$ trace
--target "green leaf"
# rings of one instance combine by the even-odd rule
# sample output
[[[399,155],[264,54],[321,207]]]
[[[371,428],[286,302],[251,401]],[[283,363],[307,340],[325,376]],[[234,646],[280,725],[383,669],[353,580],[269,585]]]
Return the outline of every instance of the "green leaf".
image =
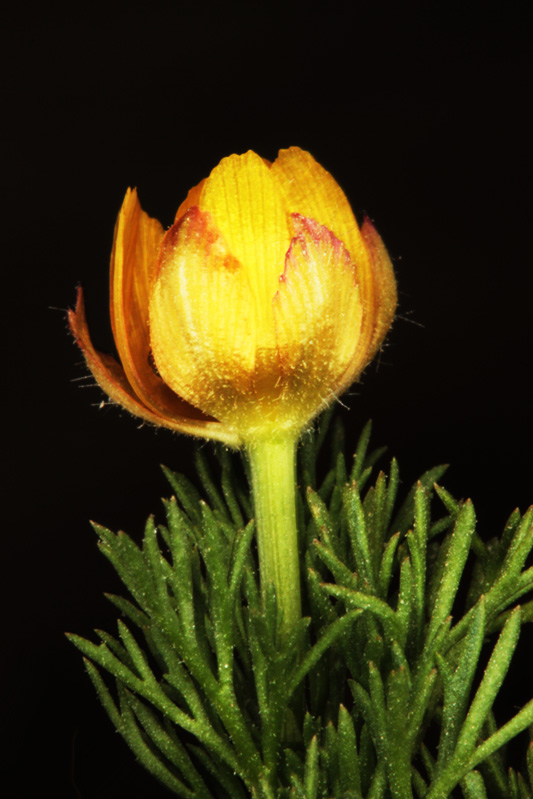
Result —
[[[194,456],[195,466],[209,501],[214,512],[218,511],[221,517],[230,520],[227,507],[222,496],[216,486],[206,457],[200,449],[196,449]]]
[[[319,495],[310,488],[307,488],[307,501],[318,532],[321,540],[335,555],[340,556],[340,548],[337,540],[333,535],[333,523],[325,503]]]
[[[131,670],[135,672],[135,665],[129,653],[125,647],[112,636],[104,631],[100,630],[95,630],[97,635],[115,656]]]
[[[356,737],[353,721],[345,707],[342,704],[339,709],[339,717],[337,735],[338,757],[339,781],[340,792],[342,796],[350,796],[354,799],[361,799],[361,781],[360,776]]]
[[[505,525],[501,539],[501,548],[504,552],[508,551],[516,532],[517,527],[520,523],[521,519],[520,509],[516,508],[509,517]]]
[[[140,628],[146,627],[149,623],[149,616],[145,613],[137,608],[134,604],[122,597],[111,593],[105,593],[106,598],[119,609],[121,613],[131,620],[135,624]]]
[[[444,701],[441,733],[439,741],[438,769],[449,760],[455,748],[465,717],[471,687],[477,667],[485,632],[485,606],[482,598],[478,604],[468,633],[461,649],[458,666],[454,671],[442,657],[438,656],[439,669],[443,678],[444,690]]]
[[[235,465],[232,461],[229,451],[224,446],[217,446],[217,454],[222,468],[221,475],[221,489],[233,523],[239,529],[245,526],[245,518],[243,515],[242,505],[239,500],[239,491],[235,474]],[[249,518],[249,514],[246,514],[246,518]]]
[[[521,773],[517,773],[518,793],[518,799],[532,799],[532,793],[524,778]]]
[[[315,540],[313,543],[314,550],[324,564],[329,570],[335,580],[336,584],[356,590],[358,587],[358,576],[350,570],[328,547]]]
[[[141,692],[144,688],[142,679],[120,661],[109,649],[105,644],[97,645],[81,637],[74,634],[67,634],[67,638],[88,658],[101,666],[123,682],[126,685],[134,690]]]
[[[307,652],[291,677],[289,683],[288,694],[291,695],[299,684],[310,671],[318,662],[327,650],[331,648],[361,614],[362,610],[357,609],[349,611],[341,617],[336,619],[326,630],[317,642]]]
[[[285,766],[285,771],[291,787],[290,796],[300,799],[308,799],[305,793],[304,780],[304,765],[301,761],[296,753],[288,748],[284,750]],[[306,754],[311,745],[311,741],[306,750]]]
[[[385,764],[381,762],[377,764],[377,765],[372,776],[368,792],[365,799],[385,799],[387,788],[387,780],[385,772]]]
[[[448,465],[440,465],[426,471],[412,487],[393,520],[390,527],[391,535],[399,531],[402,536],[405,535],[412,524],[414,517],[414,502],[418,484],[419,483],[429,492],[435,482],[437,482],[447,469]]]
[[[211,755],[206,749],[199,746],[190,745],[189,748],[205,771],[204,773],[212,776],[222,787],[227,797],[231,799],[249,799],[249,793],[243,786],[242,782],[239,778],[237,773],[224,767],[225,764],[217,758]],[[218,796],[213,798],[218,799]]]
[[[202,799],[212,799],[212,795],[201,776],[193,764],[189,754],[169,725],[164,723],[150,708],[130,692],[126,692],[125,699],[145,731],[153,743],[169,762],[175,766],[190,786],[195,796]]]
[[[445,799],[456,784],[480,763],[495,752],[504,744],[533,722],[533,699],[528,703],[516,716],[482,743],[476,746],[479,735],[506,673],[517,642],[520,629],[520,608],[516,608],[514,613],[509,618],[495,646],[481,682],[473,700],[458,738],[454,753],[431,784],[427,799]]]
[[[155,688],[158,684],[156,679],[148,663],[146,655],[138,645],[134,637],[124,623],[118,619],[118,627],[120,636],[132,660],[136,670],[144,682],[151,687]]]
[[[415,608],[415,595],[413,574],[413,570],[410,558],[404,558],[401,564],[400,571],[400,586],[398,594],[397,606],[397,610],[395,615],[396,627],[398,631],[394,637],[404,646],[410,637],[410,633],[413,629],[413,625],[417,622],[414,614]]]
[[[530,741],[527,752],[526,760],[529,779],[529,783],[533,788],[533,741]]]
[[[379,670],[371,660],[368,664],[368,672],[371,704],[370,709],[373,717],[372,721],[373,741],[378,753],[378,757],[384,760],[387,758],[387,741],[388,719],[386,704],[385,687]]]
[[[173,489],[177,499],[181,504],[187,515],[193,523],[198,524],[201,522],[200,504],[202,498],[200,494],[191,482],[183,475],[175,472],[162,465],[161,467],[165,476]]]
[[[511,541],[504,560],[501,567],[501,573],[509,577],[521,571],[530,552],[533,546],[533,507],[531,507],[522,518]]]
[[[461,510],[461,503],[456,500],[445,488],[436,483],[432,486],[439,498],[452,518],[456,518]]]
[[[417,770],[418,769],[413,768],[412,773],[412,779],[413,785],[416,795],[416,799],[424,799],[427,793],[427,785],[421,775]]]
[[[121,700],[121,711],[122,715],[120,731],[127,743],[143,766],[168,788],[184,799],[195,799],[195,793],[192,789],[184,784],[164,761],[152,748],[136,722],[135,717],[126,700],[124,689],[119,689]]]
[[[387,482],[384,473],[379,472],[375,485],[370,487],[367,492],[362,503],[366,524],[368,541],[373,574],[377,574],[381,560],[382,551],[389,520],[386,515]]]
[[[356,483],[345,488],[343,495],[348,530],[355,559],[356,569],[362,580],[366,582],[373,592],[376,582],[377,572],[374,568],[369,545],[367,528],[364,511]]]
[[[460,784],[463,791],[465,799],[487,799],[487,795],[483,779],[479,771],[472,771],[464,777]]]
[[[407,726],[406,737],[410,745],[414,745],[416,738],[422,735],[424,718],[428,710],[433,693],[437,675],[437,670],[434,668],[423,675],[412,689],[411,694],[410,706],[407,718]]]
[[[323,584],[323,590],[330,595],[342,600],[351,609],[359,608],[369,611],[382,621],[385,630],[389,636],[391,641],[401,636],[401,628],[398,622],[397,615],[391,607],[381,600],[374,596],[339,586],[328,584]]]
[[[475,517],[474,508],[469,500],[463,506],[456,520],[447,551],[446,559],[439,587],[436,594],[431,614],[431,619],[426,639],[431,640],[442,623],[450,613],[454,602],[459,584],[470,548],[470,543],[475,527]]]
[[[415,615],[414,624],[415,630],[419,633],[415,637],[420,638],[424,622],[426,578],[426,555],[430,518],[430,511],[429,507],[430,497],[423,485],[419,482],[415,493],[414,502],[415,509],[413,530],[408,533],[406,538],[412,565],[412,577],[413,611]]]
[[[103,706],[117,731],[121,728],[121,717],[120,712],[115,703],[107,687],[98,670],[90,660],[84,657],[84,662],[86,670],[96,690],[98,696]]]
[[[317,799],[319,782],[318,741],[316,736],[313,736],[306,752],[304,776],[304,790],[306,799]]]
[[[410,693],[409,676],[404,666],[391,671],[387,680],[387,717],[385,731],[385,749],[384,756],[386,760],[388,769],[388,777],[393,797],[399,797],[408,796],[411,791],[411,760],[410,741],[405,737],[406,721],[409,715],[410,705]]]
[[[237,595],[240,589],[245,562],[249,554],[251,542],[253,538],[255,530],[254,522],[250,521],[244,530],[238,532],[235,538],[234,547],[232,552],[230,573],[228,579],[229,591],[230,597],[229,601],[230,607],[234,607],[237,600]]]
[[[378,594],[380,598],[385,600],[388,594],[391,579],[395,562],[395,558],[400,536],[399,532],[391,537],[385,546],[382,557],[378,575]]]
[[[511,658],[517,643],[520,631],[520,608],[517,607],[506,623],[497,641],[481,682],[473,700],[457,741],[454,757],[460,759],[464,753],[474,749],[477,737],[490,710],[507,672]],[[472,645],[477,646],[479,641]]]
[[[477,747],[470,760],[470,767],[472,768],[482,762],[489,756],[495,752],[502,746],[528,727],[533,724],[533,700],[531,700],[508,722],[503,726],[489,738]]]
[[[391,462],[384,508],[384,521],[388,529],[389,528],[395,504],[397,497],[400,481],[398,464],[395,458],[392,458]]]
[[[349,479],[351,483],[359,481],[365,466],[366,457],[372,430],[372,422],[370,419],[365,425],[359,437],[354,457],[353,464]]]
[[[121,531],[116,535],[97,525],[92,525],[100,538],[99,548],[112,564],[141,609],[149,613],[152,608],[153,591],[154,587],[151,573],[146,567],[146,563],[142,551],[131,539],[128,535]]]

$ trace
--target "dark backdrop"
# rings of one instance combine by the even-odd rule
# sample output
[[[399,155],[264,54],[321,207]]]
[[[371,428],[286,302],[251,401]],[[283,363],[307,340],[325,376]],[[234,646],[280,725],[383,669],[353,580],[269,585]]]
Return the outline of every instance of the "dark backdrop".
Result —
[[[346,398],[350,442],[368,416],[374,419],[376,444],[386,444],[399,459],[405,486],[436,461],[452,463],[446,484],[457,496],[473,496],[483,536],[495,534],[517,503],[523,511],[533,499],[531,392],[532,291],[530,173],[531,28],[526,3],[421,2],[417,4],[330,0],[326,2],[115,2],[25,4],[4,21],[2,52],[4,196],[4,372],[6,377],[4,423],[9,445],[5,459],[4,579],[2,685],[9,737],[8,764],[18,769],[19,797],[33,796],[45,789],[57,797],[154,797],[166,794],[139,768],[101,710],[76,653],[63,638],[64,629],[89,634],[93,627],[113,628],[112,616],[101,591],[118,589],[115,575],[97,552],[88,517],[139,536],[144,519],[169,491],[159,470],[160,461],[191,474],[192,441],[144,426],[113,408],[98,409],[101,393],[79,378],[86,374],[66,329],[65,309],[73,304],[78,281],[85,287],[90,326],[99,349],[112,351],[107,308],[108,262],[114,221],[127,185],[138,187],[144,208],[167,226],[184,195],[226,154],[253,149],[271,160],[280,148],[295,144],[309,150],[342,184],[357,212],[372,216],[394,259],[400,292],[399,312],[384,353]],[[525,701],[530,692],[516,679],[511,702]]]

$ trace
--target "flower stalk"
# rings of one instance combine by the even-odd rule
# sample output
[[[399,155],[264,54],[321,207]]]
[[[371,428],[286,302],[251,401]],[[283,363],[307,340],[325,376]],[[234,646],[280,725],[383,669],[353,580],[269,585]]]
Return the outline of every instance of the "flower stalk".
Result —
[[[270,584],[274,586],[278,609],[281,613],[280,633],[287,634],[301,616],[301,598],[298,535],[297,529],[295,493],[296,484],[295,459],[297,438],[293,431],[284,431],[268,438],[255,439],[246,446],[251,469],[260,575],[263,600]]]

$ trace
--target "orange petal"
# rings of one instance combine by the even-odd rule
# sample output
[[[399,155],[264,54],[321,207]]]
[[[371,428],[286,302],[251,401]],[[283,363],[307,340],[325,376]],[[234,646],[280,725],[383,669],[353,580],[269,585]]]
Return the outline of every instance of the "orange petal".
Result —
[[[181,416],[183,412],[183,401],[173,393],[157,374],[150,363],[151,354],[148,324],[149,293],[159,245],[163,235],[163,229],[158,221],[150,217],[141,209],[136,190],[128,190],[117,221],[111,264],[111,313],[114,336],[120,360],[130,385],[142,404],[161,417]]]
[[[237,443],[235,437],[218,422],[206,420],[202,413],[178,398],[175,399],[181,404],[182,415],[175,414],[171,417],[159,415],[143,405],[130,386],[126,374],[118,362],[110,356],[100,353],[94,349],[90,337],[86,320],[82,290],[79,288],[75,312],[69,309],[68,318],[70,329],[85,358],[87,365],[103,391],[115,402],[133,414],[151,423],[184,433],[211,438],[222,441],[234,447]]]

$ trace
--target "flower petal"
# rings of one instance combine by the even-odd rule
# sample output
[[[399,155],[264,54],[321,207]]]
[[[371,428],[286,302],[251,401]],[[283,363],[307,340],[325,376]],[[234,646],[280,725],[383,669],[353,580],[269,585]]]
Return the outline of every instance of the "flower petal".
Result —
[[[290,244],[291,236],[284,196],[268,165],[257,155],[250,151],[242,155],[233,155],[222,160],[205,182],[201,195],[200,208],[212,214],[214,222],[227,244],[228,249],[241,264],[247,275],[251,291],[251,301],[255,307],[258,329],[258,340],[265,346],[273,345],[272,299],[278,287],[278,280],[283,271],[285,254]]]
[[[363,324],[359,345],[359,356],[367,352],[371,344],[373,331],[373,320],[376,301],[371,257],[350,205],[344,193],[331,174],[315,161],[311,154],[297,147],[292,147],[280,151],[271,171],[285,194],[290,211],[315,220],[330,230],[344,244],[357,268],[357,277],[364,313]],[[341,381],[344,388],[349,384],[348,375]],[[364,367],[358,366],[360,372]]]
[[[286,268],[274,301],[277,339],[281,364],[288,391],[295,404],[294,412],[304,420],[327,404],[338,391],[338,377],[348,371],[357,369],[363,314],[360,291],[356,281],[357,271],[344,244],[328,228],[298,214],[292,214],[295,234],[286,258]]]
[[[176,396],[161,379],[152,366],[148,322],[149,293],[159,245],[163,235],[163,228],[158,221],[150,217],[141,209],[136,190],[128,190],[117,221],[111,264],[111,315],[113,331],[120,360],[130,385],[142,404],[159,416],[165,417],[182,416],[184,406],[183,400]]]
[[[289,211],[313,219],[333,232],[348,250],[353,261],[359,264],[368,260],[365,245],[354,215],[346,196],[331,174],[315,161],[310,153],[297,147],[291,147],[280,151],[271,168],[271,174],[277,181],[285,196]]]
[[[164,381],[177,393],[191,403],[224,422],[237,394],[250,391],[250,376],[254,369],[256,353],[256,326],[254,306],[251,300],[247,273],[231,252],[209,213],[192,208],[165,235],[161,244],[157,274],[152,288],[150,306],[150,334],[155,362]]]
[[[393,321],[397,303],[397,295],[396,284],[393,267],[388,253],[382,240],[369,219],[366,216],[361,231],[371,258],[374,283],[375,308],[374,315],[374,328],[368,356],[369,362],[379,349]]]
[[[87,365],[103,391],[115,402],[133,414],[151,423],[184,433],[206,437],[221,441],[236,447],[237,441],[234,435],[218,422],[209,420],[201,412],[176,398],[177,402],[181,403],[182,415],[175,414],[171,417],[159,415],[143,405],[130,386],[126,375],[121,365],[110,356],[96,351],[91,341],[86,320],[82,290],[79,287],[75,312],[69,309],[68,318],[70,329],[85,358]]]
[[[194,206],[199,206],[200,202],[200,199],[204,184],[206,179],[203,179],[200,183],[191,189],[189,191],[185,200],[181,203],[175,216],[175,222],[178,222],[179,220],[186,212],[190,208]]]

